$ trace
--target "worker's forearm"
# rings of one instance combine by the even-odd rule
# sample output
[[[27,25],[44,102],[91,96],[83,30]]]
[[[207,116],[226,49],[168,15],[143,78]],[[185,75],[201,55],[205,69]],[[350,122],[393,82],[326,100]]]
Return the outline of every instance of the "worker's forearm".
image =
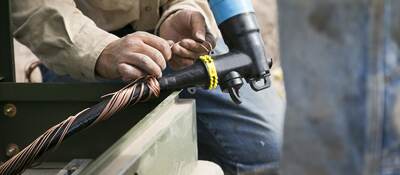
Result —
[[[59,74],[68,74],[75,78],[85,80],[95,80],[95,67],[97,59],[104,47],[114,40],[119,38],[99,28],[88,18],[81,13],[76,7],[74,1],[64,0],[12,0],[12,25],[14,37],[22,43],[32,50],[32,52],[42,60],[44,64]]]

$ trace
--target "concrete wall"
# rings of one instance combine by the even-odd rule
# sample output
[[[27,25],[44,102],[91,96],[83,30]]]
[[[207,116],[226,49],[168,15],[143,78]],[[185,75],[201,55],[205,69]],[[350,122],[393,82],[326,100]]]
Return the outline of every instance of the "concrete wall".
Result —
[[[280,47],[282,65],[284,72],[287,97],[287,108],[284,133],[284,141],[282,167],[283,174],[314,175],[400,174],[400,142],[397,123],[400,114],[396,110],[399,97],[400,87],[399,45],[400,17],[399,13],[400,1],[380,0],[278,0],[279,9]]]

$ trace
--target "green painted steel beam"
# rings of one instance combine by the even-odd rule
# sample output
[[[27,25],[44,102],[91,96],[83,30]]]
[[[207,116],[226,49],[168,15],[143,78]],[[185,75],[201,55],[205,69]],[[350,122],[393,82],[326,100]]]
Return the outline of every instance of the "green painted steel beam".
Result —
[[[0,3],[0,56],[0,82],[15,82],[14,60],[13,41],[11,33],[11,29],[10,8],[10,1],[8,0],[2,0]]]
[[[71,101],[99,101],[100,97],[103,95],[117,90],[124,86],[123,84],[119,83],[0,83],[0,101],[22,101],[26,102],[33,101],[37,102],[44,101],[62,101],[66,102]]]
[[[50,127],[72,115],[92,105],[98,101],[102,95],[115,91],[123,87],[123,84],[97,83],[54,84],[44,84],[0,83],[0,150],[5,150],[10,143],[16,144],[23,148]],[[60,146],[58,150],[47,154],[46,161],[68,161],[76,157],[95,158],[112,144],[127,131],[132,127],[164,99],[170,94],[164,91],[160,98],[154,99],[144,103],[140,103],[116,114],[112,119],[84,131],[69,139]],[[8,104],[15,105],[16,115],[12,117],[4,115],[4,108]],[[5,151],[0,151],[0,162],[6,160]],[[96,146],[89,146],[94,143]]]

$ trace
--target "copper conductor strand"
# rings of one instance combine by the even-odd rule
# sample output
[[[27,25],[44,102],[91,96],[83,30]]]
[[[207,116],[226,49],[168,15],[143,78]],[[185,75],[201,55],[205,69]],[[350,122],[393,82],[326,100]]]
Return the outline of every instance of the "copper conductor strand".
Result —
[[[59,146],[64,139],[77,117],[81,114],[90,109],[91,108],[86,108],[80,112],[75,115],[69,117],[65,120],[47,130],[47,131],[36,139],[16,155],[11,158],[0,166],[0,175],[7,174],[17,174],[21,173],[24,169],[32,164],[38,157],[40,151],[46,152],[50,148],[50,144],[55,142],[57,142],[55,149]],[[135,104],[139,102],[148,100],[152,97],[159,97],[160,93],[160,86],[158,81],[155,76],[146,76],[132,82],[116,92],[108,94],[103,97],[112,95],[106,106],[99,115],[96,119],[90,126],[94,125],[98,122],[109,119],[112,115],[126,107],[130,104]],[[144,93],[145,85],[148,89],[148,96],[144,97]],[[57,141],[54,139],[61,131],[61,135]],[[136,90],[138,95],[135,95]]]

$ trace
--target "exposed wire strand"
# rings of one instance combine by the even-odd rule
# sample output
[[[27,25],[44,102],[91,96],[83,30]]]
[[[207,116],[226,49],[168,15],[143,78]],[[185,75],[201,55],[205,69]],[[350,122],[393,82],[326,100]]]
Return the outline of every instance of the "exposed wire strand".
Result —
[[[21,173],[24,169],[32,164],[37,159],[55,143],[55,149],[59,146],[65,138],[74,123],[79,116],[91,108],[83,110],[75,115],[69,117],[65,120],[49,129],[16,155],[0,166],[0,175],[17,174]],[[133,105],[139,102],[148,100],[152,97],[159,97],[160,93],[160,88],[159,83],[155,76],[146,76],[130,83],[126,86],[116,92],[103,96],[103,98],[112,95],[106,106],[102,110],[99,116],[92,122],[90,126],[94,125],[99,122],[109,119],[112,115],[131,104]],[[144,88],[148,88],[148,95],[145,96],[144,92]],[[57,137],[61,132],[61,135],[57,138]]]
[[[35,61],[30,64],[29,65],[25,70],[25,75],[27,79],[27,80],[30,84],[32,81],[32,74],[35,69],[42,64],[41,61],[37,60],[38,61]]]

